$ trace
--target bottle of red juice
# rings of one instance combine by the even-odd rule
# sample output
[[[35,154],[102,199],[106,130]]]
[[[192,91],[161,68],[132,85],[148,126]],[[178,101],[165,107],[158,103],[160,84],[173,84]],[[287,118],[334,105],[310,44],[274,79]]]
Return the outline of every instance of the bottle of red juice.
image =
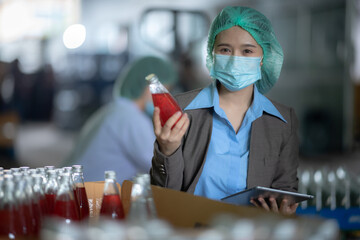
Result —
[[[169,118],[174,114],[179,111],[181,112],[182,111],[178,104],[171,94],[169,92],[159,80],[157,76],[154,74],[150,74],[145,78],[149,83],[149,88],[152,95],[152,97],[153,103],[155,107],[159,107],[160,111],[160,117],[161,125],[164,126],[164,125]],[[179,117],[178,121],[181,118]]]

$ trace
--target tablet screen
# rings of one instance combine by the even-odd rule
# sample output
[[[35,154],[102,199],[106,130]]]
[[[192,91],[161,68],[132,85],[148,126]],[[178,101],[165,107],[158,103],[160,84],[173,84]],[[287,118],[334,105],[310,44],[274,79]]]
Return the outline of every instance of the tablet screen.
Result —
[[[270,197],[274,197],[279,205],[281,203],[282,199],[287,198],[290,202],[290,204],[305,201],[313,198],[313,196],[312,195],[302,194],[300,193],[281,190],[275,189],[258,186],[253,188],[249,189],[243,191],[226,197],[222,199],[221,200],[221,201],[237,205],[251,205],[250,201],[251,199],[255,199],[255,200],[259,197],[263,197],[267,201]]]

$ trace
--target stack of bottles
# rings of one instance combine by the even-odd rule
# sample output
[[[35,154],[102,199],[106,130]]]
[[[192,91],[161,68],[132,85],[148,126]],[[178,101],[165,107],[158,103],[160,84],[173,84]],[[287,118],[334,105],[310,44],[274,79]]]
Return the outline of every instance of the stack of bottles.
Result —
[[[57,223],[61,222],[68,225],[70,224],[75,225],[86,222],[89,217],[89,203],[85,188],[83,172],[81,165],[73,165],[72,167],[56,168],[53,166],[46,166],[43,168],[32,169],[25,167],[6,169],[0,168],[0,218],[2,223],[0,225],[0,238],[5,236],[11,239],[25,237],[38,237],[44,223],[51,219],[56,219]],[[132,194],[132,205],[130,209],[128,222],[135,224],[143,224],[149,220],[156,219],[156,211],[151,192],[150,183],[150,179],[148,174],[140,174],[134,178],[134,188]],[[125,220],[125,215],[116,180],[116,175],[114,171],[106,171],[102,202],[100,212],[102,219],[108,219]]]
[[[331,169],[324,167],[317,169],[310,168],[300,169],[298,173],[299,179],[299,192],[314,195],[314,199],[310,201],[301,202],[301,208],[305,209],[309,207],[315,207],[317,212],[323,209],[334,210],[340,208],[345,209],[356,208],[360,208],[360,178],[352,175],[344,167],[340,166],[335,169]]]
[[[89,215],[89,208],[87,196],[85,190],[83,174],[81,165],[73,165],[75,166],[55,169],[55,166],[46,166],[43,168],[32,169],[25,167],[6,169],[0,168],[0,219],[2,220],[0,226],[0,238],[5,236],[11,239],[25,237],[37,237],[45,218],[56,218],[63,219],[67,224],[75,221],[79,222],[87,219]]]

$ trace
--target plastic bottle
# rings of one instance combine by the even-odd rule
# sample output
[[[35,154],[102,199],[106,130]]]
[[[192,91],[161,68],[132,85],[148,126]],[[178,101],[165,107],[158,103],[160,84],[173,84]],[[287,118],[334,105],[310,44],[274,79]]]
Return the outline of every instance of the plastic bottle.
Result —
[[[59,186],[57,179],[57,175],[55,171],[56,170],[48,170],[47,173],[47,183],[46,183],[44,191],[45,191],[45,197],[46,199],[48,212],[47,215],[52,215],[54,214],[55,200],[57,192],[58,192]]]
[[[74,192],[75,198],[77,201],[79,209],[80,220],[87,218],[89,215],[89,205],[87,196],[85,188],[83,173],[83,169],[82,165],[73,165],[72,168],[72,181],[75,187]]]
[[[101,206],[100,215],[105,216],[111,217],[113,219],[124,219],[125,216],[118,188],[116,182],[116,173],[113,171],[105,171],[105,181],[103,197]]]
[[[73,192],[72,187],[70,184],[70,174],[68,173],[63,173],[61,176],[60,184],[59,189],[56,196],[54,211],[54,215],[65,219],[66,221],[65,222],[69,224],[73,221],[78,221],[79,219],[79,213],[76,204]]]
[[[149,83],[149,88],[152,95],[152,97],[153,103],[155,107],[159,107],[160,111],[160,117],[161,125],[164,126],[164,125],[169,118],[174,114],[179,111],[181,112],[182,111],[175,99],[173,97],[163,85],[155,74],[150,74],[145,78]],[[179,117],[178,121],[181,118]]]
[[[143,225],[150,220],[157,218],[157,215],[150,184],[150,179],[149,174],[139,174],[134,177],[133,184],[131,194],[131,205],[128,217],[127,218],[129,222],[139,225]]]

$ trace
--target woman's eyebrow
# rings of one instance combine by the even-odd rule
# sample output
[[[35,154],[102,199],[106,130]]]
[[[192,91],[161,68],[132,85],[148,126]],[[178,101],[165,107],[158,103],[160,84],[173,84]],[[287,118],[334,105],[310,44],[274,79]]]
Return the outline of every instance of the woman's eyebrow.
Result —
[[[248,47],[255,48],[258,47],[252,44],[242,44],[242,47]]]
[[[216,45],[216,47],[220,47],[227,46],[225,47],[230,47],[233,45],[226,43],[220,43]],[[258,47],[255,45],[251,44],[247,43],[249,44],[242,44],[241,47],[245,47],[256,48]]]
[[[220,43],[216,45],[216,47],[227,46],[227,47],[231,47],[231,45],[226,43]]]

